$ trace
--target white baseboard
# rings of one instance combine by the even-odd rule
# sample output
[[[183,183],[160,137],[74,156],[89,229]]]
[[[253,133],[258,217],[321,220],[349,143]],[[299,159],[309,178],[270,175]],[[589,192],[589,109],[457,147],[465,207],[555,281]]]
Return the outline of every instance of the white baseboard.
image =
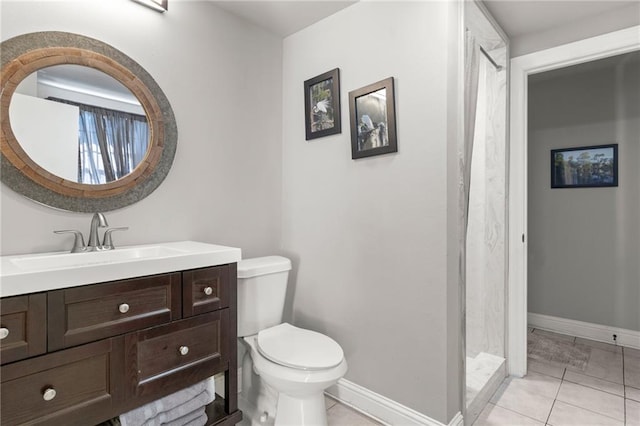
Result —
[[[426,426],[463,426],[463,418],[461,413],[457,413],[451,421],[446,425],[399,403],[356,384],[345,379],[340,379],[337,384],[329,388],[326,392],[329,396],[354,409],[386,425],[401,426],[411,426],[415,425]]]
[[[462,414],[459,411],[448,424],[444,424],[397,402],[347,380],[343,378],[335,385],[326,390],[326,394],[344,404],[386,425],[397,426],[463,426],[464,423]],[[241,393],[242,381],[242,368],[238,368],[238,393]],[[224,386],[223,382],[219,385]],[[221,379],[224,380],[224,374]]]
[[[528,321],[529,327],[538,328],[545,330],[612,344],[631,348],[640,349],[640,332],[626,329],[601,325],[574,320],[534,313],[528,313]],[[613,339],[613,335],[616,335],[616,340]]]

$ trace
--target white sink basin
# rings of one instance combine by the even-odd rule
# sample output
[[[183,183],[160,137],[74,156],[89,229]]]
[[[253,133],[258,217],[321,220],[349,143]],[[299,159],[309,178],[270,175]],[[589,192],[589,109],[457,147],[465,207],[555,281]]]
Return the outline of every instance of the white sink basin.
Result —
[[[10,261],[19,268],[25,270],[32,270],[55,269],[93,265],[148,258],[156,258],[174,256],[188,253],[186,251],[164,246],[145,246],[141,247],[126,247],[108,251],[80,253],[70,253],[66,252],[42,255],[37,255],[19,256],[11,259]]]
[[[1,256],[0,285],[0,297],[16,295],[136,277],[219,265],[236,262],[241,259],[241,250],[236,248],[190,241],[121,247],[108,251],[81,253],[58,252],[27,255]]]

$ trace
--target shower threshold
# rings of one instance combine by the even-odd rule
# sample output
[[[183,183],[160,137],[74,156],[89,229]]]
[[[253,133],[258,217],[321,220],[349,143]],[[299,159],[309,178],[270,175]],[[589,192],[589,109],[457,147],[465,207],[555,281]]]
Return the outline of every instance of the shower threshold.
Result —
[[[475,421],[490,399],[503,381],[506,376],[506,364],[504,358],[486,353],[480,352],[475,358],[467,357],[466,362],[466,413],[465,424],[470,425]]]

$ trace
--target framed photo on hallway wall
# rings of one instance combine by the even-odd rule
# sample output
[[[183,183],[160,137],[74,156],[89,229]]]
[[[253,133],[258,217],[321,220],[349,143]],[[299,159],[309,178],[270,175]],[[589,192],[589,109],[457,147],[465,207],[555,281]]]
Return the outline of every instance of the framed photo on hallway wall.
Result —
[[[391,77],[350,92],[349,93],[350,122],[351,132],[352,159],[356,159],[389,153],[397,152],[396,124],[394,94],[394,79]]]
[[[604,145],[577,147],[551,150],[551,188],[609,187],[618,187],[618,144]]]
[[[306,140],[309,140],[334,134],[341,133],[340,89],[339,74],[339,69],[336,68],[304,82],[305,106],[305,124]]]

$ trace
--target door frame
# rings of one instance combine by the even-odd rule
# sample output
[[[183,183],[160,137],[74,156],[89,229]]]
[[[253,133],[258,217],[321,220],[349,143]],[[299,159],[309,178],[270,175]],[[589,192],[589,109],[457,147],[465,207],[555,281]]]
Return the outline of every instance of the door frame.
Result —
[[[527,216],[528,199],[527,188],[528,175],[527,164],[527,153],[528,75],[592,61],[633,51],[640,50],[640,25],[629,28],[582,40],[517,57],[511,59],[510,80],[509,188],[509,219],[508,304],[507,353],[508,371],[510,375],[522,377],[527,373],[527,254],[528,249]]]

